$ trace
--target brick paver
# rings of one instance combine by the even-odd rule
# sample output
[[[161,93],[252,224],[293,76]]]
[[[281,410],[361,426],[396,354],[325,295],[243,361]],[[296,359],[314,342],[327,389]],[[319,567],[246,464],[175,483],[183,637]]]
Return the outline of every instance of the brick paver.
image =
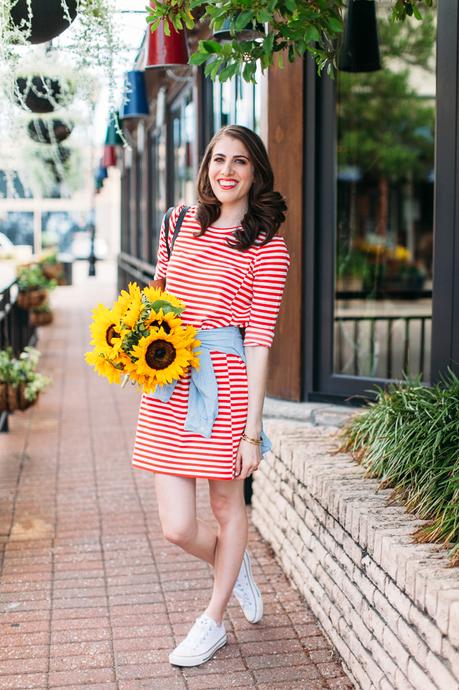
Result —
[[[55,323],[39,331],[39,348],[43,353],[41,370],[53,377],[53,384],[35,406],[10,418],[10,432],[0,437],[0,540],[2,563],[0,590],[0,688],[90,688],[94,690],[195,690],[233,688],[284,689],[352,688],[336,654],[322,634],[319,624],[300,595],[290,586],[267,545],[251,526],[250,545],[255,576],[264,594],[265,616],[255,627],[246,621],[235,599],[231,600],[225,618],[230,642],[208,663],[187,670],[169,665],[168,654],[207,605],[211,589],[211,568],[162,538],[156,507],[152,474],[132,469],[129,461],[140,394],[130,385],[123,390],[94,375],[81,356],[88,347],[88,326],[91,308],[100,301],[108,303],[114,298],[114,267],[98,266],[98,278],[86,279],[87,265],[77,265],[75,286],[60,289],[51,297],[55,308]],[[211,520],[206,480],[198,479],[198,508],[202,516]]]

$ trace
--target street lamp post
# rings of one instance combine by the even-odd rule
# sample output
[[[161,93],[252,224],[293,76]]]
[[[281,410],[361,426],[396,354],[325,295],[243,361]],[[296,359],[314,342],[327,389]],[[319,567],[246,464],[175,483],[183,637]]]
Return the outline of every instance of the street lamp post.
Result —
[[[90,250],[88,258],[89,267],[88,276],[92,277],[96,275],[96,262],[97,260],[95,252],[95,225],[92,221],[89,226],[90,234]]]

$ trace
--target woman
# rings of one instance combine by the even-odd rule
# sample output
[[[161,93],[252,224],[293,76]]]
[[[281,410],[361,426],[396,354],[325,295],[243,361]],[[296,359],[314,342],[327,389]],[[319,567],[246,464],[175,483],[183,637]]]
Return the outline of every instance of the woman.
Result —
[[[186,308],[181,315],[183,321],[200,329],[197,338],[201,340],[200,369],[206,384],[215,376],[215,410],[209,421],[208,389],[201,401],[196,402],[192,372],[179,379],[170,398],[158,394],[142,395],[132,465],[155,473],[155,486],[162,528],[165,538],[214,566],[214,582],[212,595],[206,610],[199,616],[186,637],[169,656],[170,664],[193,666],[208,660],[228,640],[222,618],[233,591],[247,619],[254,624],[261,619],[263,608],[261,593],[254,580],[247,550],[248,524],[243,491],[244,479],[257,469],[263,453],[271,446],[262,429],[262,413],[267,374],[268,357],[290,260],[284,239],[276,234],[285,217],[286,205],[281,195],[273,190],[273,173],[263,142],[254,132],[242,126],[230,125],[218,131],[207,147],[200,167],[197,185],[198,203],[187,210],[169,258],[166,248],[164,221],[161,227],[155,279],[167,277],[166,289],[184,301]],[[196,516],[196,481],[197,477],[208,478],[211,508],[218,524],[217,530]],[[170,248],[176,220],[183,207],[177,207],[172,212],[168,240]],[[239,328],[245,328],[244,341]]]

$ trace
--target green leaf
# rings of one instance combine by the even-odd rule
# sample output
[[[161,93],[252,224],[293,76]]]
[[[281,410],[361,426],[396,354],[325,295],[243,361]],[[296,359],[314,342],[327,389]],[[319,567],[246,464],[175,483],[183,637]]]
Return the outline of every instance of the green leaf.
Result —
[[[339,33],[343,31],[343,22],[339,20],[340,19],[334,17],[330,17],[327,21],[327,25],[331,32]]]
[[[208,53],[201,52],[197,51],[197,52],[191,54],[189,60],[189,64],[196,65],[200,65],[204,63],[208,58]]]
[[[309,24],[304,28],[303,39],[305,42],[309,42],[320,41],[321,37],[320,33],[315,25]]]
[[[214,40],[209,39],[207,40],[201,40],[199,43],[200,49],[204,50],[210,54],[220,53],[222,47],[220,43]]]
[[[273,50],[274,37],[274,33],[271,33],[267,35],[263,41],[263,52],[266,54],[271,54]]]
[[[231,22],[234,27],[236,32],[243,30],[246,26],[252,22],[253,18],[253,12],[251,10],[240,13],[233,22]]]

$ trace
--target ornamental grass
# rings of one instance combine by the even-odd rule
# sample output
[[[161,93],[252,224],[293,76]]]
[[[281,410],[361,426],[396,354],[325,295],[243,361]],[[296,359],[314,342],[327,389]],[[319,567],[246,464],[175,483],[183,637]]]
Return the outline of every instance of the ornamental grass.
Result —
[[[376,385],[377,399],[369,405],[369,409],[349,420],[340,433],[343,443],[339,451],[349,452],[366,470],[366,477],[381,478],[380,489],[393,488],[387,503],[400,501],[406,506],[407,510],[429,523],[415,530],[413,537],[415,542],[441,543],[449,549],[448,555],[452,566],[459,566],[459,380],[449,368],[447,373],[436,385],[429,387],[422,385],[420,377],[408,378],[396,384],[392,384],[385,390]]]

